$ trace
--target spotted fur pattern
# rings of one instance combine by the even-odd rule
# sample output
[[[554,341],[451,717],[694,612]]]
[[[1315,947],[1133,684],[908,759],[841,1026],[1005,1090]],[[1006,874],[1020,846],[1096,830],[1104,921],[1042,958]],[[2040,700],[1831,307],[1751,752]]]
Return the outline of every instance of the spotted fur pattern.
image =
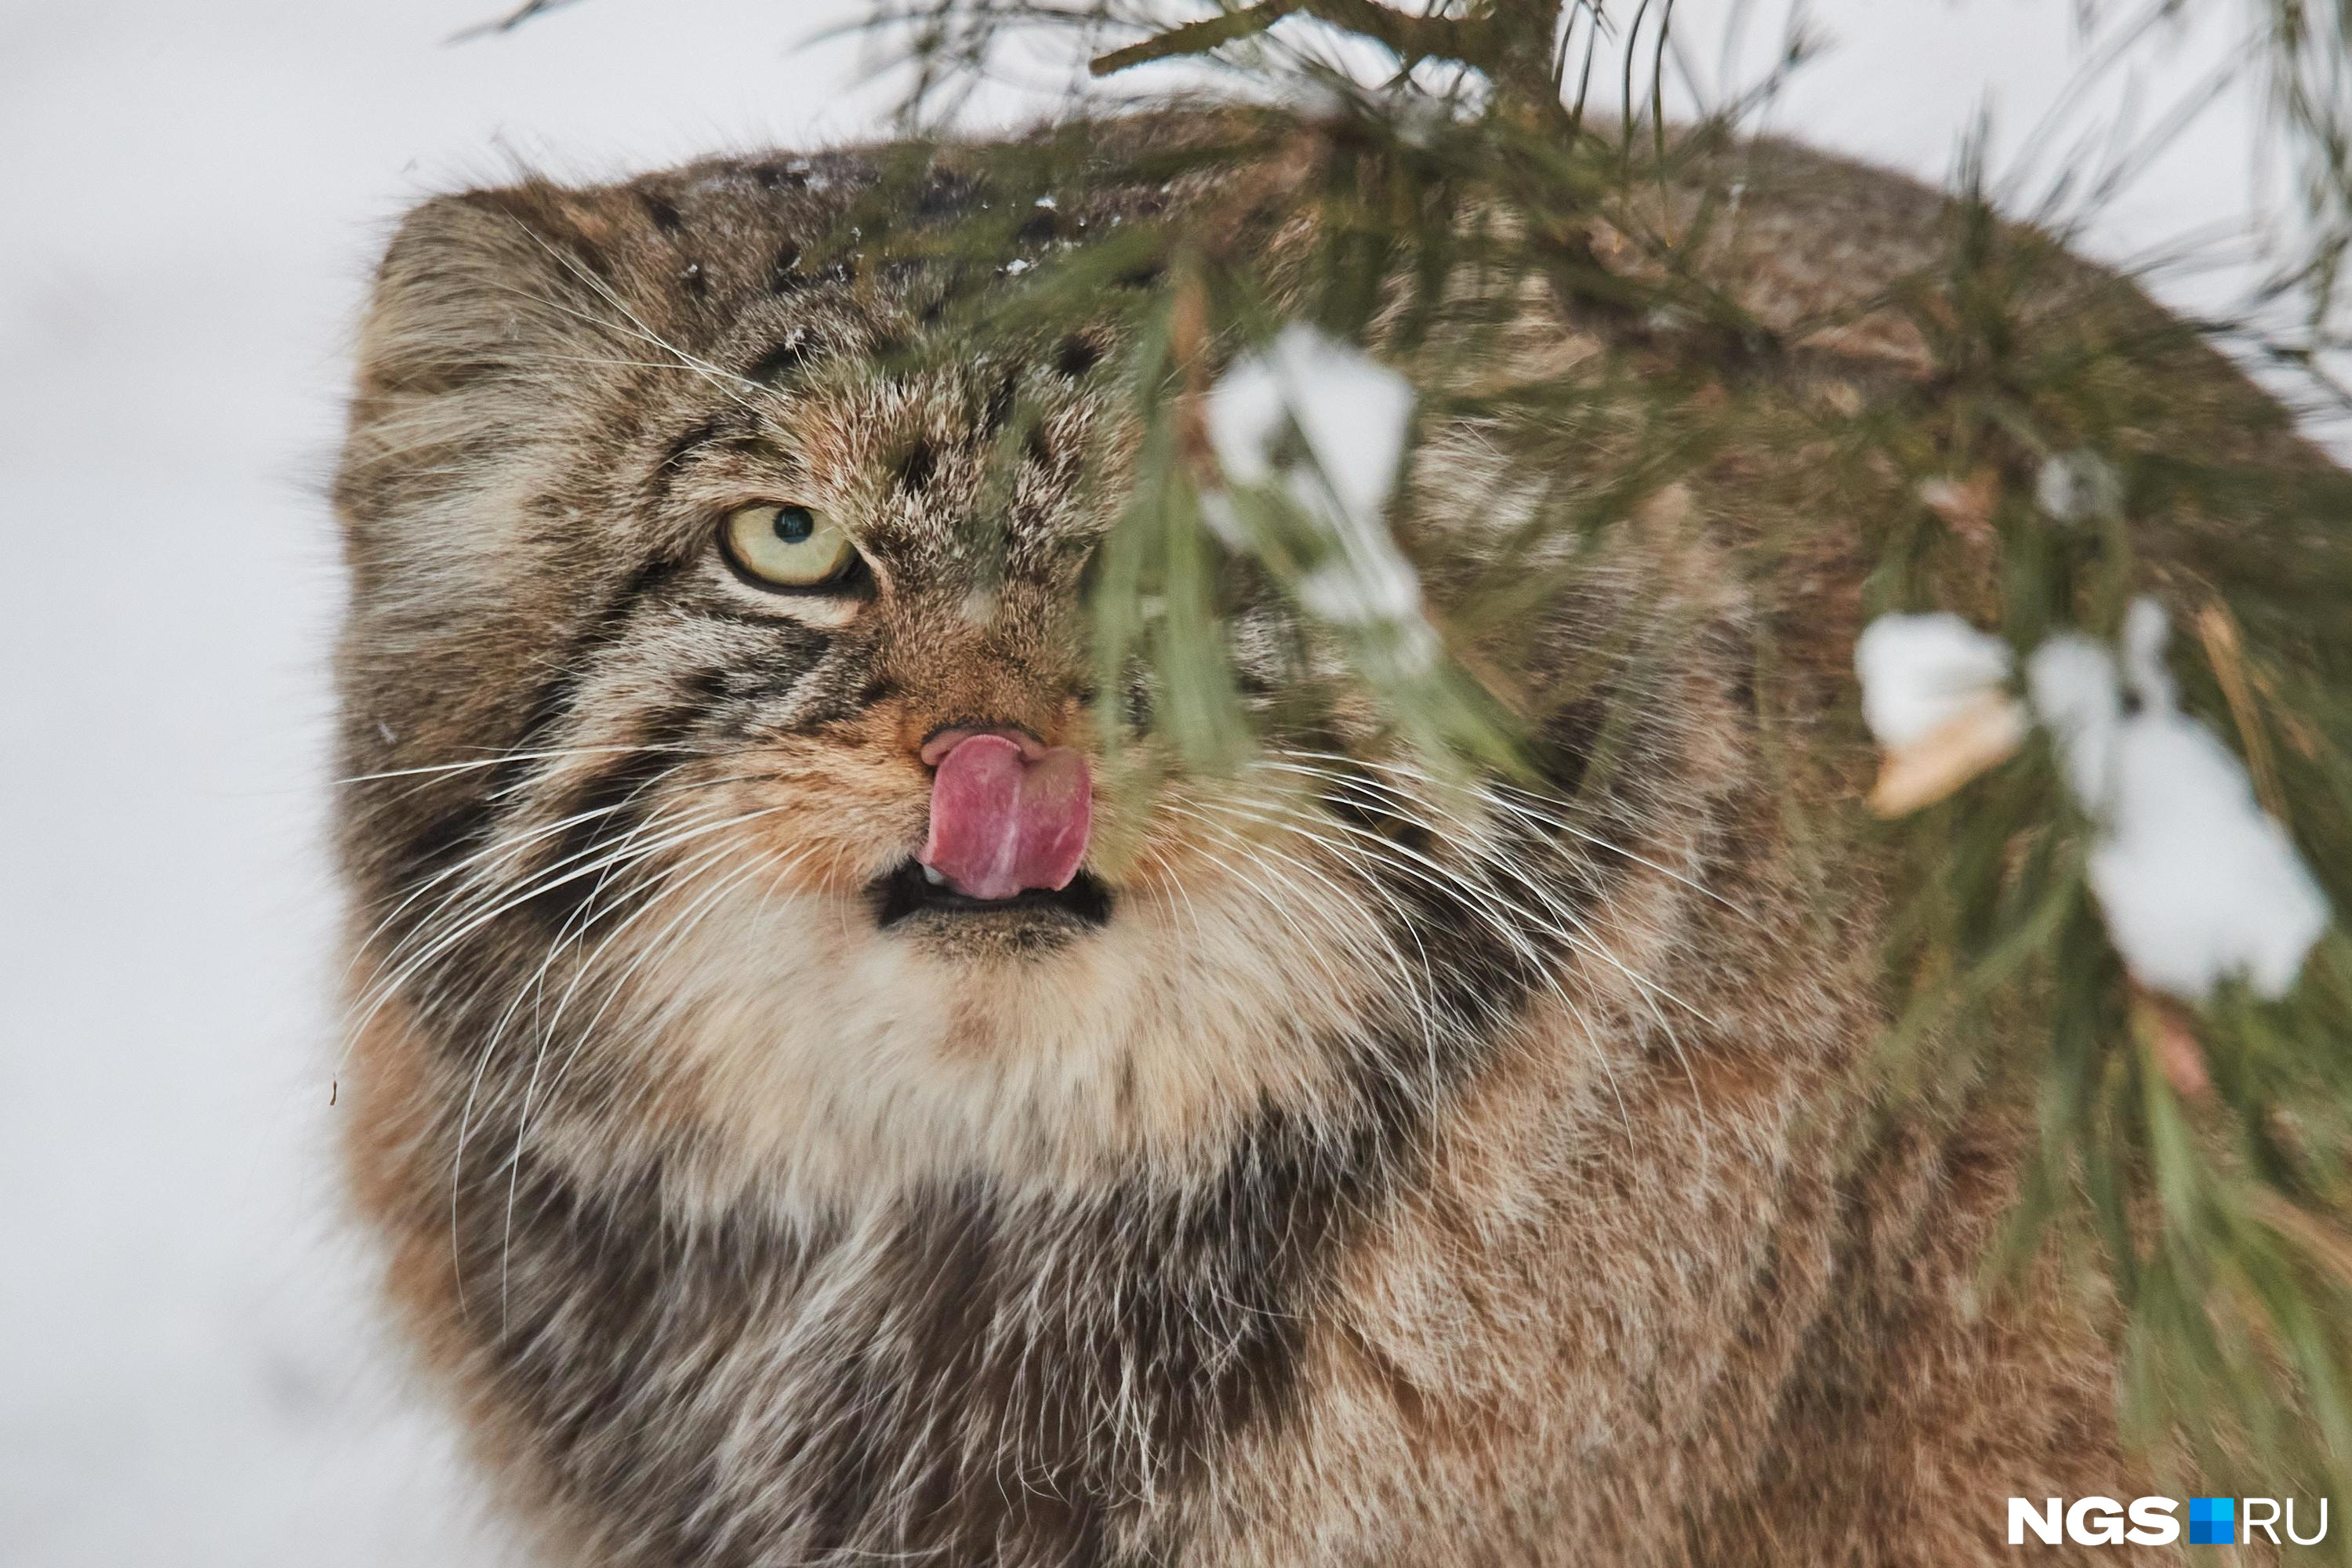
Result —
[[[1880,1116],[1860,1064],[1879,1016],[1867,868],[1842,900],[1815,898],[1765,766],[1746,660],[1751,612],[1727,555],[1773,458],[1736,454],[1609,546],[1548,614],[1553,668],[1594,647],[1618,650],[1616,766],[1592,782],[1601,700],[1562,704],[1544,736],[1548,788],[1432,779],[1346,722],[1285,735],[1237,778],[1195,777],[1146,740],[1100,756],[1093,878],[1107,915],[882,922],[890,880],[923,837],[927,734],[978,721],[1098,750],[1098,692],[1071,618],[1133,435],[1105,384],[1111,343],[1069,337],[944,363],[903,356],[937,312],[937,279],[813,258],[871,163],[849,155],[711,162],[604,188],[530,184],[429,201],[394,238],[368,314],[338,500],[353,590],[343,645],[341,848],[353,900],[355,1094],[347,1103],[357,1204],[388,1247],[390,1293],[551,1562],[664,1568],[933,1563],[991,1567],[1976,1563],[2000,1555],[2005,1499],[2146,1489],[2117,1447],[2095,1311],[2063,1300],[1980,1304],[1972,1284],[2021,1134],[1964,1093],[1937,1113]],[[1768,318],[1862,297],[1920,262],[1936,198],[1888,177],[1777,153],[1720,264]],[[854,532],[871,571],[852,593],[793,596],[747,584],[713,548],[716,519],[762,498],[818,506]],[[1480,489],[1480,432],[1438,428],[1413,483],[1467,537],[1504,510]],[[1916,373],[1903,323],[1871,319],[1812,346],[1802,375],[1864,388]],[[1533,304],[1510,352],[1566,363],[1632,351],[1599,327]],[[1096,229],[1181,191],[1103,196],[1053,221]],[[1849,563],[1816,572],[1823,646],[1852,611]]]

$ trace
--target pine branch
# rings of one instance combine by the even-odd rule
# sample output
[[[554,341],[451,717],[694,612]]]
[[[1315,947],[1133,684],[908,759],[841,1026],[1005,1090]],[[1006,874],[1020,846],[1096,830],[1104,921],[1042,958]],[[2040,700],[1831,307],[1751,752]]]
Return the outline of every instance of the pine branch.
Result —
[[[1538,0],[1524,5],[1499,2],[1459,17],[1402,12],[1373,0],[1261,0],[1261,5],[1182,25],[1094,58],[1094,75],[1111,75],[1158,61],[1205,54],[1265,31],[1289,16],[1307,16],[1382,46],[1408,67],[1422,61],[1450,61],[1482,72],[1512,104],[1512,113],[1551,115],[1559,108],[1559,20],[1570,0]]]
[[[1220,16],[1186,24],[1134,45],[1097,57],[1090,63],[1091,75],[1103,78],[1148,63],[1204,53],[1265,31],[1300,8],[1305,0],[1265,0],[1262,4]]]
[[[1260,4],[1219,16],[1185,24],[1095,58],[1089,68],[1099,78],[1144,64],[1201,55],[1266,31],[1291,16],[1306,16],[1383,46],[1407,66],[1428,60],[1450,61],[1486,74],[1516,113],[1550,118],[1559,109],[1557,48],[1562,15],[1570,0],[1496,0],[1462,16],[1406,13],[1372,0],[1263,0]]]

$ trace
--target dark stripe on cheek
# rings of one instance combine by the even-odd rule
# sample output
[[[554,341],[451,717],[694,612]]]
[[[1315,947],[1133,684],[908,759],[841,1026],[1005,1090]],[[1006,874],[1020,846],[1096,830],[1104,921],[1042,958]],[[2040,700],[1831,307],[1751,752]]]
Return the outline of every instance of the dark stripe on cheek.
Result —
[[[600,648],[614,640],[635,604],[676,570],[676,563],[661,561],[642,567],[601,606],[585,629],[552,661],[562,673],[551,678],[533,690],[520,724],[505,749],[509,754],[494,767],[456,773],[453,782],[471,792],[430,814],[404,837],[386,866],[392,889],[404,895],[424,886],[490,842],[499,822],[532,777],[547,769],[547,761],[534,754],[551,748],[552,738],[571,715],[583,667]],[[378,787],[396,787],[398,780]]]
[[[503,798],[518,793],[526,778],[544,769],[544,761],[530,754],[549,749],[550,737],[571,714],[588,663],[616,640],[638,602],[671,578],[683,563],[667,557],[644,563],[602,604],[585,626],[550,662],[560,672],[544,680],[533,692],[520,727],[508,749],[513,755],[492,771],[488,794]]]
[[[489,799],[478,795],[429,816],[402,840],[385,867],[391,889],[396,894],[406,895],[441,877],[463,858],[487,843],[496,816]]]
[[[746,661],[736,678],[755,704],[745,715],[751,728],[758,728],[761,716],[757,703],[792,700],[795,706],[792,731],[806,734],[856,720],[867,708],[898,691],[895,684],[878,676],[869,650],[803,630],[801,636],[781,642],[762,658]]]
[[[1331,780],[1321,785],[1318,798],[1323,808],[1339,820],[1396,843],[1410,855],[1428,855],[1433,840],[1430,828],[1400,808],[1406,805],[1366,768],[1326,763],[1347,774],[1344,780]]]
[[[703,718],[704,707],[694,703],[659,710],[641,728],[633,747],[570,791],[555,809],[555,820],[570,820],[535,869],[534,879],[542,884],[521,906],[549,931],[559,931],[584,912],[589,902],[617,885],[628,887],[629,856],[614,857],[630,837],[649,822],[656,804],[656,786],[687,759],[681,750]]]

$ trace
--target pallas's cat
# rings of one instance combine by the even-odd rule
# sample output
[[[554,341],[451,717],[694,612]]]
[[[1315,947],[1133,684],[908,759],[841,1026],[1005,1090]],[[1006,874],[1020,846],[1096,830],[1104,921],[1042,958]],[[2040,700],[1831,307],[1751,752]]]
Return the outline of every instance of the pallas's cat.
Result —
[[[1263,743],[1233,772],[1192,767],[1152,735],[1150,680],[1105,690],[1086,641],[1086,577],[1135,458],[1118,334],[1080,331],[926,358],[942,269],[846,261],[819,244],[875,176],[871,157],[720,159],[596,189],[530,182],[428,201],[400,226],[368,310],[338,499],[352,590],[342,645],[341,847],[353,906],[355,1047],[343,1105],[359,1205],[389,1250],[388,1289],[507,1496],[556,1563],[722,1565],[1963,1563],[2000,1558],[2003,1500],[2147,1490],[2116,1439],[2109,1358],[2092,1312],[2062,1295],[1980,1300],[1976,1279],[2024,1136],[2009,1098],[1887,1112],[1870,1089],[1868,1048],[1884,1026],[1873,866],[1807,858],[1797,825],[1854,812],[1855,755],[1785,745],[1852,710],[1860,548],[1776,565],[1776,685],[1757,684],[1758,600],[1734,562],[1769,521],[1824,501],[1812,412],[1895,397],[1942,373],[1913,318],[1881,302],[1933,261],[1948,207],[1932,192],[1786,148],[1752,146],[1687,176],[1738,189],[1702,261],[1738,306],[1789,338],[1736,395],[1787,410],[1788,440],[1713,454],[1558,574],[1527,661],[1541,780],[1444,778],[1344,700],[1295,723],[1252,670],[1298,634],[1276,594],[1233,606],[1232,645]],[[1609,424],[1517,433],[1431,405],[1408,486],[1432,604],[1445,609],[1448,558],[1508,521],[1494,443],[1549,440],[1569,479],[1622,471],[1642,433]],[[1559,375],[1703,374],[1731,352],[1717,336],[1574,306],[1533,289],[1495,352]],[[2262,461],[2307,462],[2268,404],[2200,349],[2173,355],[2185,440],[2241,442]],[[1220,195],[1186,186],[1073,195],[1038,219],[1065,245]],[[2047,321],[2149,313],[2124,286],[2067,263],[2053,272]],[[1294,244],[1277,168],[1254,197],[1271,253]],[[941,211],[986,199],[943,156]]]

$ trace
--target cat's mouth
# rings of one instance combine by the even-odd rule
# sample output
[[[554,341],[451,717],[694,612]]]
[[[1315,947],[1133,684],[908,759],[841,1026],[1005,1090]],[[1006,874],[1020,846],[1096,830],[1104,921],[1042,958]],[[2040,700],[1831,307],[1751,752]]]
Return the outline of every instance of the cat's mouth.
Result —
[[[1113,904],[1111,890],[1098,879],[1081,869],[1061,889],[1031,888],[1003,898],[983,899],[958,891],[911,857],[874,883],[878,926],[886,931],[911,919],[964,921],[1050,921],[1097,929],[1108,923]]]

